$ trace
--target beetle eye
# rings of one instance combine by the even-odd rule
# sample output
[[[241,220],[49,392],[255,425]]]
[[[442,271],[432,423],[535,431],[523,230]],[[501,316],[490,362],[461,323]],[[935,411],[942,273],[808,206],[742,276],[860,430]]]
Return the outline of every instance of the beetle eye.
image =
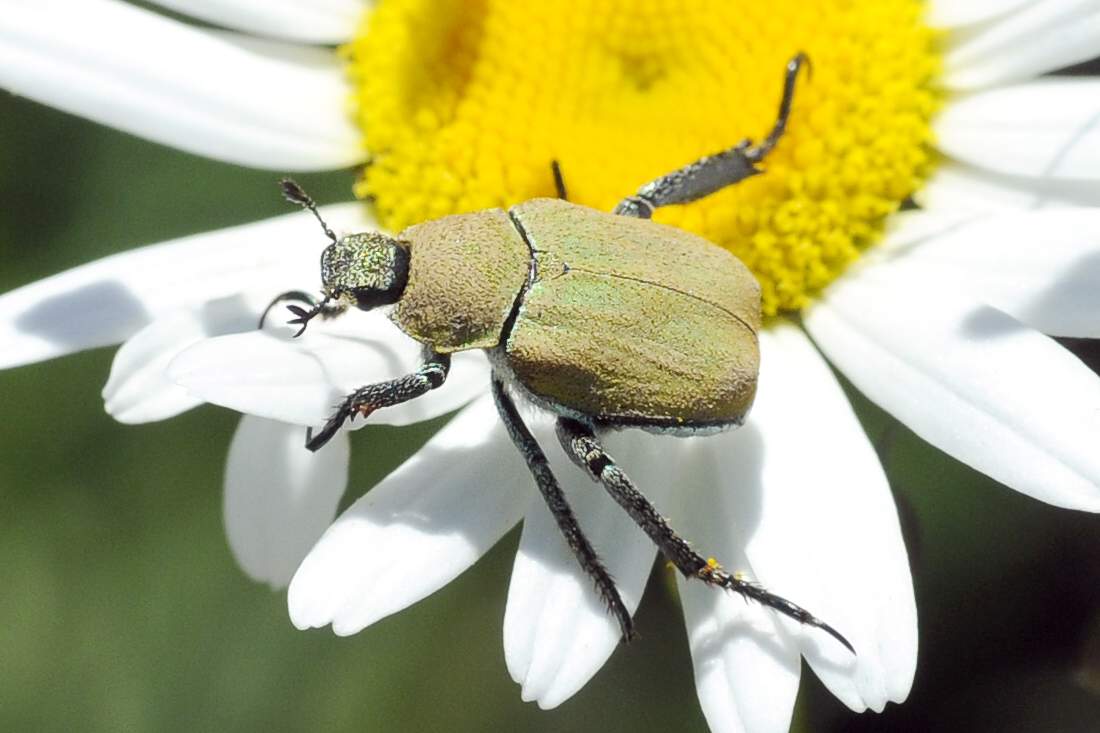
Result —
[[[364,310],[370,310],[379,306],[390,305],[398,301],[404,289],[404,281],[400,281],[400,287],[391,287],[386,289],[372,288],[374,287],[357,288],[350,291],[350,295],[354,298],[357,307]]]
[[[364,232],[350,235],[327,247],[322,254],[321,263],[322,282],[333,297],[345,298],[358,307],[365,310],[397,302],[404,290],[408,275],[409,255],[405,246],[391,238],[376,232]]]
[[[388,241],[383,248],[375,253],[373,262],[360,275],[357,282],[348,287],[346,292],[353,298],[358,309],[369,310],[380,306],[394,304],[401,298],[408,280],[409,256],[407,248]]]

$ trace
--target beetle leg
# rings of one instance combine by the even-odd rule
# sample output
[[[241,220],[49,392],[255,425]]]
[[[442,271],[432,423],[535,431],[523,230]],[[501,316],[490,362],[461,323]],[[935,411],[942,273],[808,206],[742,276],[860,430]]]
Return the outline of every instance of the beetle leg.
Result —
[[[634,639],[633,622],[610,575],[579,525],[578,521],[549,465],[544,453],[520,416],[512,399],[508,396],[500,379],[494,374],[492,381],[492,392],[500,415],[512,440],[523,456],[550,511],[574,555],[583,569],[594,581],[597,591],[619,624],[624,642]]]
[[[551,168],[552,176],[554,181],[557,198],[561,200],[568,201],[568,197],[566,188],[559,161],[555,160],[551,160]]]
[[[320,300],[312,295],[303,291],[294,290],[282,293],[274,298],[263,311],[257,327],[262,330],[267,317],[272,309],[281,302],[290,301],[300,301],[306,303],[310,306],[309,310],[294,305],[286,306],[296,318],[287,321],[288,324],[301,326],[295,337],[300,336],[305,329],[308,322],[314,317],[319,315],[324,320],[336,317],[346,312],[348,308],[346,304],[332,302],[328,297]]]
[[[650,218],[656,208],[667,205],[689,203],[761,172],[756,166],[775,146],[786,129],[798,72],[809,60],[801,52],[789,61],[786,68],[782,95],[777,118],[770,133],[760,145],[754,145],[747,139],[724,151],[707,156],[643,185],[635,194],[625,199],[614,209],[614,213],[639,218]]]
[[[451,360],[450,355],[429,352],[426,361],[416,372],[402,377],[361,387],[347,396],[321,430],[317,434],[308,433],[306,447],[311,451],[317,451],[334,436],[343,423],[357,415],[365,417],[378,409],[406,402],[421,396],[442,385],[448,376]]]
[[[699,579],[706,583],[731,590],[777,611],[803,624],[824,630],[855,654],[854,648],[839,632],[801,607],[754,584],[726,571],[714,559],[706,559],[697,552],[670,527],[667,521],[635,486],[604,449],[590,426],[573,419],[562,417],[557,422],[558,439],[572,460],[605,488],[615,501],[621,505],[657,546],[662,553],[686,577]]]

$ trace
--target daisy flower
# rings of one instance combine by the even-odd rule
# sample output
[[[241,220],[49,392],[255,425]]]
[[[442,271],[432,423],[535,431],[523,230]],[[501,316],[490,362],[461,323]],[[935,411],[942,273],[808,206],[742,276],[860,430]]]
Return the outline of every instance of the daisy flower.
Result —
[[[0,85],[18,94],[195,154],[281,173],[342,168],[368,161],[354,192],[372,202],[322,207],[323,217],[339,231],[398,230],[414,222],[553,194],[548,162],[560,161],[573,201],[608,210],[640,184],[747,136],[762,138],[774,120],[781,68],[797,50],[813,59],[813,77],[799,86],[787,133],[759,176],[688,206],[660,210],[654,218],[703,235],[745,261],[761,284],[766,318],[758,398],[745,427],[719,436],[678,440],[625,431],[607,437],[611,452],[679,532],[711,555],[827,621],[853,642],[854,656],[822,633],[697,583],[678,580],[700,704],[712,730],[785,730],[790,723],[803,658],[831,692],[853,710],[879,710],[909,693],[916,663],[917,625],[909,567],[889,486],[878,459],[829,366],[929,443],[1019,492],[1058,506],[1100,511],[1100,380],[1050,336],[1097,337],[1100,290],[1091,264],[1100,252],[1100,111],[1096,79],[1040,76],[1092,57],[1100,41],[1100,3],[1071,0],[725,4],[433,2],[427,0],[270,2],[159,0],[219,28],[199,27],[113,0],[17,0],[0,17]],[[375,311],[313,324],[300,340],[273,318],[254,328],[274,293],[317,289],[317,255],[326,241],[307,214],[300,213],[152,245],[90,263],[0,296],[0,363],[8,368],[121,341],[104,392],[107,410],[124,423],[160,421],[207,401],[245,413],[228,451],[224,518],[232,551],[250,576],[288,589],[294,625],[352,634],[432,593],[466,570],[518,522],[524,523],[504,612],[504,656],[524,698],[550,709],[574,695],[614,653],[620,632],[560,536],[492,407],[487,363],[478,353],[460,353],[444,388],[368,419],[399,426],[460,410],[415,456],[333,519],[346,486],[351,441],[344,431],[316,454],[303,450],[304,428],[325,422],[333,404],[353,388],[415,370],[420,349]],[[551,449],[554,472],[633,613],[656,557],[653,546],[618,507]],[[553,449],[550,421],[535,414],[535,437]]]

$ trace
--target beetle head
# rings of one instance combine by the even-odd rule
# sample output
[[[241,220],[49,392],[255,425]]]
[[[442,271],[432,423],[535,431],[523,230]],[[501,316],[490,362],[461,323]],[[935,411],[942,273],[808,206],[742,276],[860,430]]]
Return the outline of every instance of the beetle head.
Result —
[[[407,282],[409,257],[407,249],[396,240],[378,232],[364,232],[345,236],[327,247],[321,256],[321,273],[326,298],[366,310],[382,305],[395,303],[401,296]]]
[[[287,307],[296,317],[288,322],[302,326],[295,336],[300,335],[315,316],[327,318],[340,314],[353,305],[366,311],[381,305],[393,304],[399,300],[407,282],[409,257],[407,248],[396,240],[376,232],[368,232],[352,234],[338,239],[322,218],[313,199],[293,179],[285,178],[279,181],[285,199],[311,212],[320,224],[326,235],[332,242],[324,251],[321,258],[321,272],[323,283],[323,299],[318,302],[306,298],[313,306],[309,309],[294,305]]]

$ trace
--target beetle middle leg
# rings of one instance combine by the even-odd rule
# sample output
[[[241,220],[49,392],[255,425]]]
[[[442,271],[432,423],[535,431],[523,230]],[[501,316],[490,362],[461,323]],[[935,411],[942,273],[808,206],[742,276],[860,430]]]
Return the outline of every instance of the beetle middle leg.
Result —
[[[544,453],[520,416],[513,401],[508,395],[501,380],[494,374],[492,381],[492,390],[498,411],[512,440],[523,456],[549,509],[575,557],[583,569],[594,581],[597,591],[618,622],[624,642],[634,639],[633,622],[610,575],[588,539],[584,534],[567,499],[551,469]]]
[[[307,434],[306,448],[316,452],[333,437],[344,422],[358,415],[365,417],[378,409],[395,405],[417,398],[442,385],[448,376],[451,360],[450,355],[428,351],[425,362],[416,372],[402,377],[361,387],[348,395],[319,432]]]
[[[602,485],[614,499],[646,533],[666,558],[686,577],[699,579],[706,583],[731,590],[777,611],[805,625],[823,629],[855,654],[854,648],[839,632],[798,605],[725,571],[715,560],[704,558],[673,530],[648,499],[644,496],[605,450],[591,427],[574,419],[562,417],[557,421],[557,435],[563,447],[574,463]]]
[[[568,201],[568,196],[559,161],[555,159],[551,161],[551,171],[554,182],[557,199]]]
[[[620,202],[614,210],[615,214],[649,219],[656,208],[667,205],[689,203],[761,172],[756,166],[775,146],[785,131],[790,112],[796,80],[800,69],[808,64],[808,58],[800,52],[788,62],[785,73],[783,90],[777,118],[769,135],[757,146],[747,139],[722,152],[707,156],[643,185],[636,193]]]

